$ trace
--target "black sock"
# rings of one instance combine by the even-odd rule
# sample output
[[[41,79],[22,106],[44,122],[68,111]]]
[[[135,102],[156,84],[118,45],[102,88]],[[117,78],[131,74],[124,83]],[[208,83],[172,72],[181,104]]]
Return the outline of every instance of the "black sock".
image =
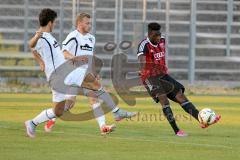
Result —
[[[175,133],[176,134],[179,130],[179,129],[176,123],[171,109],[169,105],[165,105],[167,106],[164,106],[162,110],[163,110],[163,112],[168,121]]]
[[[199,112],[196,108],[191,102],[187,101],[188,102],[185,102],[182,104],[181,105],[184,110],[191,115],[198,121],[198,114]]]

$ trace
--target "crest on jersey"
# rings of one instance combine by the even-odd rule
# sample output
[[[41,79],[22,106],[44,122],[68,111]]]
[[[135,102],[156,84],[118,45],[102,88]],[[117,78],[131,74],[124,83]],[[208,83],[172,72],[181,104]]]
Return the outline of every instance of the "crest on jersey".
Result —
[[[92,38],[88,38],[91,42],[92,43],[93,43],[93,39]]]
[[[152,49],[149,51],[152,53],[154,53],[154,50]]]
[[[57,48],[59,45],[56,40],[55,42],[54,40],[54,45],[53,43],[54,48]]]

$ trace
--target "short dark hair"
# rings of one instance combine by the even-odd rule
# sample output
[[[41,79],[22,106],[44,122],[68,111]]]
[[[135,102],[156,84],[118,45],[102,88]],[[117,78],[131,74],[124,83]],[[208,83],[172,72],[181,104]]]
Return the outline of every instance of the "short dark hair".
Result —
[[[148,32],[155,31],[159,31],[161,29],[161,25],[157,23],[153,22],[154,23],[149,23],[148,26]]]
[[[45,26],[50,22],[52,22],[57,18],[57,14],[54,10],[47,8],[43,9],[42,9],[39,15],[39,20],[40,26],[44,27]]]

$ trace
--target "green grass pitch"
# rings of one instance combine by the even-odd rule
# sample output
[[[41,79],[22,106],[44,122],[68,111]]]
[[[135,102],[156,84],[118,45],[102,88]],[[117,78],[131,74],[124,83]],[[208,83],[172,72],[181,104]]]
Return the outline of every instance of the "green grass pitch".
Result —
[[[171,102],[173,110],[180,128],[186,131],[190,135],[187,137],[175,137],[167,121],[163,119],[161,111],[158,104],[154,104],[150,98],[145,98],[137,99],[137,104],[133,107],[128,106],[120,100],[120,106],[125,109],[132,111],[139,111],[139,115],[131,120],[124,120],[120,122],[114,122],[111,113],[107,114],[107,123],[115,123],[117,126],[116,131],[106,136],[101,136],[97,124],[95,120],[80,122],[69,122],[58,120],[53,132],[49,133],[45,133],[41,124],[37,129],[37,137],[34,139],[30,139],[25,136],[25,130],[23,124],[25,120],[32,118],[42,110],[51,106],[51,94],[0,94],[0,160],[77,160],[86,160],[90,159],[113,160],[117,159],[122,160],[128,159],[129,160],[199,160],[235,160],[240,159],[240,96],[189,96],[190,100],[200,109],[207,107],[212,108],[217,113],[222,115],[221,121],[217,124],[207,129],[201,129],[196,121],[188,116],[181,107]],[[85,97],[78,97],[78,101],[72,112],[80,113],[91,109]]]

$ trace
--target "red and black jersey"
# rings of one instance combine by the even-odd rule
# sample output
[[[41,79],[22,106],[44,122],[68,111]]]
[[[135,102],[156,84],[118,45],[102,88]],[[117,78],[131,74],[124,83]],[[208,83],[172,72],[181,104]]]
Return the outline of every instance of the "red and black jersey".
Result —
[[[138,48],[138,52],[137,54],[138,56],[143,55],[146,57],[146,64],[144,68],[141,72],[141,77],[143,81],[147,78],[158,75],[164,75],[168,73],[168,69],[166,64],[165,57],[166,52],[165,49],[165,40],[163,37],[157,45],[153,45],[148,38],[146,38],[139,44]]]

